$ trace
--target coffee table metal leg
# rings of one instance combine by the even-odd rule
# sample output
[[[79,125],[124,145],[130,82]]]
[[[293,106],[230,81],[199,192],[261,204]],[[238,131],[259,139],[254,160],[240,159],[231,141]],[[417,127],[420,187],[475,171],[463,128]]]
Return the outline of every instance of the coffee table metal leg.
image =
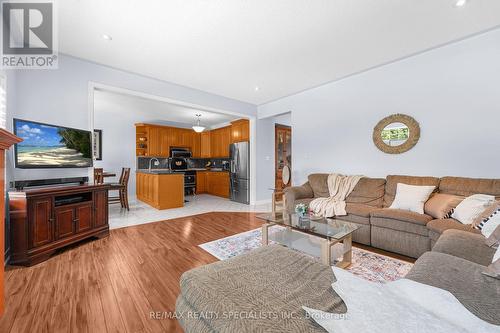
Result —
[[[331,246],[332,244],[330,240],[326,239],[324,239],[321,243],[321,260],[323,264],[330,266],[331,264]]]

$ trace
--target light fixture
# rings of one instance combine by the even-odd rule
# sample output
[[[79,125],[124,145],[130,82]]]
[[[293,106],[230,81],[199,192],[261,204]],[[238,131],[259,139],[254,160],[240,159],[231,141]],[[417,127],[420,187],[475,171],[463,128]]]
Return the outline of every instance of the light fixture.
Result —
[[[192,127],[195,132],[200,133],[204,131],[205,127],[200,125],[200,120],[201,114],[196,114],[197,119],[196,124],[192,126]]]
[[[457,0],[455,6],[458,7],[462,7],[466,5],[467,1],[468,0]]]
[[[257,86],[254,88],[256,92],[260,90],[260,88],[261,87]]]
[[[102,38],[108,41],[111,41],[112,39],[112,37],[110,35],[104,34],[103,33]]]

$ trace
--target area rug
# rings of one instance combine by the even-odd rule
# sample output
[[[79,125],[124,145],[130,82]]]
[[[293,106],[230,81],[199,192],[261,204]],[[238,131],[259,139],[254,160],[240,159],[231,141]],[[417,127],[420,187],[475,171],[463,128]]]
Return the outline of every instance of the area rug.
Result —
[[[382,283],[393,281],[403,278],[409,271],[412,268],[413,264],[359,248],[353,247],[353,251],[352,264],[346,269],[354,274],[367,280]],[[261,246],[261,229],[252,230],[199,245],[198,246],[220,260],[225,260],[248,252]],[[282,240],[279,235],[284,232],[284,228],[278,226],[274,226],[269,229],[269,234],[270,244],[281,243],[272,239]],[[303,252],[307,253],[312,256],[318,256],[307,252],[305,249],[295,248]],[[302,240],[302,244],[311,240],[306,238]],[[335,249],[332,249],[332,255],[335,259]],[[301,247],[300,242],[296,242]]]

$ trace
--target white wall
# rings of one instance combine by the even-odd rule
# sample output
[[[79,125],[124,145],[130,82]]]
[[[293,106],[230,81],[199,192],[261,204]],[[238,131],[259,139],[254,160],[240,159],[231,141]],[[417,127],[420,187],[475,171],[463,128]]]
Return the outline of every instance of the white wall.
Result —
[[[89,111],[89,82],[93,82],[140,92],[161,97],[228,111],[255,116],[256,107],[250,104],[177,85],[114,69],[60,54],[59,61],[59,70],[23,70],[17,71],[15,85],[16,95],[15,109],[11,110],[10,119],[14,117],[77,128],[92,129],[91,119]],[[14,169],[14,179],[36,179],[81,176],[89,174],[87,169]],[[121,137],[111,138],[119,145]],[[11,162],[7,167],[13,171],[14,167]],[[109,134],[105,133],[105,138],[110,139]]]
[[[325,85],[263,105],[258,108],[259,118],[292,110],[293,144],[293,180],[296,184],[304,181],[310,172],[338,172],[371,176],[384,176],[388,174],[433,175],[451,175],[500,178],[500,125],[500,28],[493,31]],[[384,154],[375,147],[371,139],[373,128],[380,119],[393,113],[403,113],[413,116],[421,125],[421,140],[410,152],[399,155]]]
[[[284,114],[274,116],[263,119],[259,119],[257,122],[257,194],[256,192],[257,201],[265,201],[271,199],[272,189],[275,185],[275,180],[274,176],[275,168],[275,124],[291,125],[291,115],[289,112]],[[293,140],[293,132],[292,134],[292,142]]]

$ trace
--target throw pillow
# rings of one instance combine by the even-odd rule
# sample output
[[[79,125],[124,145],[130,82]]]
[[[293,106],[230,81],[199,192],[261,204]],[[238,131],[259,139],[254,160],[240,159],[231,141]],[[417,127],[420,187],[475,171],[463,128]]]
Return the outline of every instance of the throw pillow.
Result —
[[[490,237],[498,226],[500,225],[500,208],[497,208],[490,216],[480,223],[477,227],[486,238]]]
[[[488,205],[484,211],[473,221],[472,226],[477,229],[480,229],[479,225],[483,222],[486,222],[491,216],[492,218],[492,214],[500,208],[500,201],[494,201],[492,204]]]
[[[492,263],[482,273],[488,276],[498,279],[500,279],[500,247],[499,247],[496,252],[493,258]]]
[[[459,205],[461,201],[462,201],[466,198],[462,196],[440,193],[436,193],[425,203],[424,210],[426,214],[431,216],[437,219],[441,219],[450,217],[453,209]]]
[[[486,245],[492,247],[500,245],[500,226],[497,226],[496,228],[490,236],[485,240]]]
[[[397,186],[395,198],[393,202],[389,208],[394,209],[400,209],[415,212],[420,214],[424,214],[424,205],[427,200],[434,190],[436,186],[421,186],[409,185],[401,183],[398,183]]]
[[[483,194],[475,194],[468,197],[461,202],[455,209],[452,215],[453,218],[457,220],[463,224],[472,224],[475,219],[491,204],[494,202],[495,198],[494,196]]]

